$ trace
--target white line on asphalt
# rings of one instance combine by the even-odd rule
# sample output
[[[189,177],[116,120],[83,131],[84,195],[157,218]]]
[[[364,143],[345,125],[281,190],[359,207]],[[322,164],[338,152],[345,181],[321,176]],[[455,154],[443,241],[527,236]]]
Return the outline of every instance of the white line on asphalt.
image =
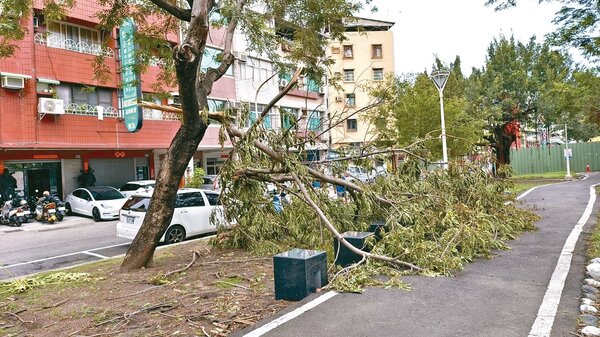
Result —
[[[546,185],[541,185],[543,186],[538,186],[531,188],[520,195],[515,199],[519,200],[522,199],[524,197],[534,190],[538,188],[544,186],[548,186]]]
[[[95,253],[87,251],[84,251],[81,253],[85,254],[100,258],[101,259],[105,259],[109,258],[109,257]]]
[[[567,275],[569,271],[574,249],[583,227],[586,223],[591,215],[596,198],[595,187],[600,184],[590,185],[590,197],[586,209],[568,237],[562,250],[557,264],[552,276],[535,320],[529,333],[529,337],[545,337],[550,336],[553,324],[561,297]]]
[[[130,244],[132,242],[127,242],[129,243],[124,243],[91,249],[89,250],[76,252],[60,255],[45,258],[36,260],[28,261],[25,262],[2,266],[4,268],[10,268],[24,265],[47,261],[50,260],[65,257],[67,257],[80,254],[90,254],[90,251],[98,250],[117,247]]]
[[[288,313],[272,321],[249,333],[242,337],[256,337],[261,336],[273,329],[285,323],[309,310],[328,300],[338,294],[338,292],[330,291],[307,303],[291,312]]]

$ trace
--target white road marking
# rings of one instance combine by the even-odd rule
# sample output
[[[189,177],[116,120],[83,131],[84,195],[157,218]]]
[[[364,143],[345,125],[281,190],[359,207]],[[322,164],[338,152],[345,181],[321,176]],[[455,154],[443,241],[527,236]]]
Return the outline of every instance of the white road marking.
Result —
[[[109,257],[95,253],[88,251],[84,251],[81,253],[85,254],[100,258],[101,259],[105,259],[109,258]]]
[[[591,215],[596,198],[595,187],[600,184],[590,185],[590,197],[586,209],[568,237],[562,250],[557,264],[552,276],[535,320],[528,336],[531,337],[549,337],[552,330],[553,324],[561,297],[567,275],[569,271],[574,249],[583,227]]]
[[[249,333],[242,337],[258,337],[263,335],[268,332],[300,315],[324,302],[337,295],[339,293],[332,291],[326,293],[296,309],[272,321]]]
[[[5,265],[1,267],[3,268],[10,268],[25,265],[42,262],[48,261],[54,259],[72,256],[80,254],[87,254],[92,255],[91,251],[117,247],[127,245],[131,243],[132,242],[128,242],[126,243],[118,244],[90,249],[85,251],[81,251],[65,254],[54,256],[49,257],[36,260],[28,261],[20,263],[18,263],[10,265]]]

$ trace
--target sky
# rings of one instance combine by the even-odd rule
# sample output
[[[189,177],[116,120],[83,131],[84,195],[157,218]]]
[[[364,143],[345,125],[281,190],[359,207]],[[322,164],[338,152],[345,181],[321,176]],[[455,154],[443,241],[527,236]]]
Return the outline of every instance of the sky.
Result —
[[[444,62],[450,64],[458,54],[461,59],[463,73],[468,76],[471,72],[472,67],[480,68],[484,65],[487,49],[494,37],[514,35],[517,40],[527,42],[534,34],[539,42],[543,41],[545,35],[556,28],[551,22],[555,14],[560,8],[560,4],[553,2],[539,4],[537,0],[519,0],[517,7],[497,12],[493,8],[484,6],[486,0],[373,0],[373,4],[379,9],[375,14],[365,10],[358,16],[369,18],[395,22],[393,29],[396,74],[416,72],[430,71],[436,55]]]

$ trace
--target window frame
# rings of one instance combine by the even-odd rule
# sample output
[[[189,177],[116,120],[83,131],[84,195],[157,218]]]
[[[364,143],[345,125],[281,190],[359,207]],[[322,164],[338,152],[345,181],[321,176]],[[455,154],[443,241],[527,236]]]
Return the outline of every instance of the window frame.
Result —
[[[374,82],[375,81],[383,81],[384,79],[384,73],[383,68],[372,68],[373,74],[372,78]],[[379,74],[380,72],[380,76],[377,78],[376,79],[376,74]]]
[[[355,118],[349,118],[347,119],[346,120],[346,127],[347,131],[351,131],[354,132],[358,131],[358,120]],[[353,127],[351,127],[351,124],[353,124]]]
[[[383,58],[383,49],[382,44],[372,44],[372,51],[371,58],[374,59],[379,59]]]
[[[355,81],[354,70],[355,69],[343,69],[344,73],[344,82],[353,82]]]
[[[353,59],[353,45],[343,45],[343,58],[346,59]],[[349,50],[349,54],[348,52]]]
[[[356,95],[353,93],[345,93],[345,105],[351,107],[355,107],[356,105]]]

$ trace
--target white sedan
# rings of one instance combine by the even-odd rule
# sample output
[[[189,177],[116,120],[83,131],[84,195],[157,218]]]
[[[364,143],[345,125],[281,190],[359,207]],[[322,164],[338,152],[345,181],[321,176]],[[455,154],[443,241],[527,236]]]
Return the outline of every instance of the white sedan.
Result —
[[[223,207],[220,202],[220,196],[218,192],[191,188],[178,189],[173,216],[168,228],[160,241],[168,243],[174,243],[183,241],[187,237],[216,231],[216,224],[211,221],[211,214],[216,211],[216,216],[215,220],[218,222],[223,222]],[[136,194],[130,198],[123,206],[120,213],[120,219],[116,226],[117,236],[129,239],[134,239],[142,224],[151,201],[152,191]]]
[[[76,189],[65,197],[65,205],[67,214],[75,213],[92,217],[95,221],[106,220],[111,220],[118,219],[119,215],[119,211],[128,198],[116,189],[109,186],[91,186],[93,187],[80,188]]]

